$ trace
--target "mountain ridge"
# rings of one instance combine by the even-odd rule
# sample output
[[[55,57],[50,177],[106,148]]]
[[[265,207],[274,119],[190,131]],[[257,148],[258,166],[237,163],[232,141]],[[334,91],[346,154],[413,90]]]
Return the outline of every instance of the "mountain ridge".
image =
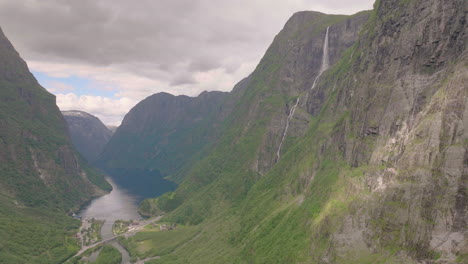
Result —
[[[173,174],[182,169],[183,165],[188,162],[190,158],[204,149],[217,133],[217,122],[219,122],[219,115],[224,111],[230,111],[223,104],[226,93],[217,91],[211,92],[204,92],[195,98],[183,95],[175,96],[168,93],[158,93],[150,96],[143,100],[130,110],[103,151],[97,163],[104,168],[124,168],[157,169],[166,175]]]
[[[467,79],[466,24],[466,1],[452,0],[408,1],[383,0],[375,2],[373,11],[362,16],[363,23],[353,30],[346,18],[312,13],[310,20],[304,12],[291,18],[269,48],[236,101],[234,110],[226,118],[225,129],[213,148],[186,171],[184,178],[175,192],[146,202],[142,208],[158,215],[161,211],[168,212],[164,220],[189,225],[197,235],[190,238],[179,238],[182,246],[171,252],[159,253],[163,263],[183,263],[189,260],[193,263],[453,263],[466,261],[467,221],[466,187],[467,183],[467,94],[465,84]],[[320,63],[326,27],[330,30],[330,52],[339,40],[340,30],[350,30],[355,41],[345,49],[331,61],[330,68],[321,75],[314,89],[310,89],[319,69]],[[149,257],[154,253],[141,251],[136,243],[149,243],[159,237],[146,234],[127,240],[132,255]],[[298,97],[308,95],[297,107],[278,163],[275,158],[289,114]]]
[[[97,117],[85,112],[76,110],[61,111],[67,123],[70,136],[75,147],[78,151],[89,163],[93,163],[102,151],[104,147],[108,142],[113,134]]]

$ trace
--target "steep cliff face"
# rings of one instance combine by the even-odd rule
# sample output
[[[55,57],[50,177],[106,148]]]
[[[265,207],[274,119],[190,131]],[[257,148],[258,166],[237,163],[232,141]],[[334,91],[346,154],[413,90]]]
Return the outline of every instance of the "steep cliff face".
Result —
[[[271,118],[267,122],[267,132],[262,139],[262,144],[252,165],[253,169],[261,174],[266,172],[276,163],[281,150],[277,149],[281,143],[288,117],[297,101],[301,104],[305,101],[305,93],[310,91],[320,73],[322,66],[325,36],[328,28],[327,63],[333,65],[339,60],[343,52],[354,44],[364,23],[368,19],[369,12],[361,12],[351,17],[328,15],[316,12],[298,12],[286,24],[284,28],[278,35],[269,48],[259,66],[267,64],[276,67],[270,72],[261,73],[258,70],[258,75],[264,75],[265,81],[265,91],[258,95],[256,99],[261,102],[265,100],[275,101]],[[287,136],[297,137],[303,136],[310,121],[310,116],[299,108],[290,123]],[[249,119],[254,119],[254,115],[262,115],[254,102],[250,107]],[[288,142],[283,142],[286,148]]]
[[[353,252],[361,252],[363,256],[396,260],[408,263],[430,261],[438,263],[452,263],[458,260],[466,261],[468,208],[466,202],[467,171],[466,110],[468,101],[466,85],[467,78],[466,25],[466,1],[381,1],[376,4],[376,10],[360,40],[340,66],[350,68],[346,74],[339,74],[340,68],[331,69],[326,80],[311,94],[308,109],[314,116],[343,117],[335,125],[331,136],[321,144],[321,152],[340,154],[345,162],[352,167],[352,171],[361,170],[359,179],[346,179],[349,173],[343,173],[343,180],[353,186],[354,190],[344,188],[348,194],[356,195],[356,201],[349,204],[350,212],[341,219],[340,228],[333,231],[329,246],[332,250],[325,254],[328,262],[339,262]],[[321,103],[316,97],[333,98]],[[331,107],[326,107],[323,103],[329,103]]]
[[[110,141],[105,148],[98,162],[103,168],[133,168],[156,169],[167,175],[176,172],[192,157],[205,148],[216,137],[221,114],[226,110],[227,106],[223,104],[227,93],[221,92],[203,92],[198,97],[176,96],[165,93],[161,93],[150,96],[135,106],[126,116]]]
[[[86,160],[91,163],[95,161],[113,134],[97,117],[81,111],[63,111],[62,113],[68,125],[68,130],[73,143],[75,147]]]
[[[467,261],[468,180],[467,95],[466,1],[456,0],[405,1],[383,0],[378,2],[364,25],[368,12],[349,17],[329,16],[312,12],[299,13],[292,17],[270,47],[238,99],[234,110],[226,119],[227,124],[217,144],[204,159],[192,166],[176,192],[152,201],[154,207],[170,212],[166,220],[194,224],[200,232],[177,249],[161,258],[171,263],[181,263],[189,259],[196,263],[462,263]],[[330,67],[319,76],[323,58],[327,28]],[[283,147],[276,154],[284,138]]]
[[[302,103],[319,75],[323,58],[323,50],[326,32],[328,26],[328,62],[333,65],[347,48],[351,47],[358,38],[359,32],[370,12],[362,12],[353,16],[327,15],[316,12],[300,12],[293,16],[274,40],[254,72],[250,76],[242,89],[234,89],[226,101],[235,101],[233,113],[227,116],[222,136],[208,156],[191,168],[185,175],[188,179],[184,182],[187,186],[173,198],[179,202],[197,192],[199,188],[208,191],[210,183],[219,178],[223,181],[223,192],[230,200],[245,195],[251,185],[263,175],[271,170],[278,161],[278,149],[281,144],[291,110],[300,97]],[[298,109],[291,120],[282,152],[287,151],[293,138],[304,137],[312,117],[303,109]],[[193,221],[198,222],[204,213],[195,209]],[[231,177],[221,177],[231,173],[236,175]],[[236,177],[242,177],[241,181]]]
[[[68,138],[66,125],[55,103],[55,98],[39,85],[9,41],[0,29],[0,200],[1,244],[0,258],[8,263],[55,263],[78,247],[64,237],[69,235],[65,228],[72,230],[76,223],[65,217],[65,213],[72,208],[76,208],[94,196],[104,193],[96,184],[104,188],[110,187],[102,177],[80,162]],[[50,255],[41,255],[50,250]]]
[[[39,85],[28,69],[26,64],[19,56],[10,43],[2,33],[0,37],[2,59],[0,64],[1,104],[0,134],[1,138],[0,159],[4,178],[1,183],[1,189],[14,196],[21,197],[24,202],[34,204],[52,203],[54,206],[65,205],[69,206],[79,204],[100,192],[88,178],[86,171],[81,165],[71,146],[67,133],[67,126],[60,112],[55,104],[55,98]],[[51,196],[51,200],[38,198],[42,195]]]

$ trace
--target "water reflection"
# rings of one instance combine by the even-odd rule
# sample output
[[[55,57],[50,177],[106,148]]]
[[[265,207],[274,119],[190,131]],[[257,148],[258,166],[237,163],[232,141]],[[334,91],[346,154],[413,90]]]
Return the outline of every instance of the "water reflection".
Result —
[[[77,215],[86,218],[93,218],[105,221],[101,229],[101,236],[103,240],[110,238],[114,236],[112,229],[113,223],[117,220],[138,220],[142,218],[138,213],[138,205],[144,198],[156,197],[161,195],[166,192],[174,190],[177,186],[169,181],[165,180],[159,172],[154,170],[120,169],[107,171],[110,176],[106,180],[112,185],[113,189],[109,194],[96,198]],[[110,244],[119,250],[122,255],[122,263],[130,263],[130,258],[128,252],[116,241],[111,241]],[[96,258],[98,254],[94,254],[92,258]]]
[[[176,189],[176,184],[167,180],[156,170],[128,169],[115,169],[106,171],[110,175],[107,179],[114,189],[108,194],[95,199],[79,213],[80,216],[88,218],[94,218],[102,220],[114,221],[120,219],[124,220],[139,219],[142,217],[138,214],[138,203],[146,198],[157,197],[166,192]]]
[[[104,220],[113,221],[120,219],[126,220],[135,219],[140,219],[141,217],[138,213],[138,205],[139,197],[122,188],[114,182],[111,178],[107,178],[108,182],[112,185],[113,189],[109,194],[99,197],[95,199],[86,207],[79,213],[80,216],[88,218],[95,218],[100,220]]]

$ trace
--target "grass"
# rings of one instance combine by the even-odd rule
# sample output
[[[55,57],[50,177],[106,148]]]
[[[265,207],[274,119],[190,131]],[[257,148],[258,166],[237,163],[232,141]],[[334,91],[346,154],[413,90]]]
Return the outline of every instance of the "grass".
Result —
[[[121,254],[117,249],[110,245],[104,245],[101,250],[96,260],[93,264],[120,264],[122,260],[122,258]]]
[[[150,257],[167,255],[171,253],[176,249],[197,235],[200,231],[199,227],[187,226],[178,226],[176,229],[168,231],[159,231],[159,228],[147,228],[130,238],[124,242],[126,247],[132,256],[141,258],[141,259]]]

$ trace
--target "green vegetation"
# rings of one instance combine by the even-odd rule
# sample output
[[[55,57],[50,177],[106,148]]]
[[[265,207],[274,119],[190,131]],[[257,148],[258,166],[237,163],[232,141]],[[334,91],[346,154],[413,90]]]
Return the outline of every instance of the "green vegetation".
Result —
[[[141,259],[154,256],[166,255],[173,252],[177,248],[196,236],[200,231],[200,229],[196,227],[192,227],[178,226],[176,229],[167,231],[160,231],[159,227],[148,228],[132,237],[127,240],[123,240],[124,245],[130,253],[133,258],[137,257]]]
[[[89,180],[95,185],[101,189],[107,192],[113,191],[112,190],[112,186],[105,179],[102,173],[100,172],[96,169],[91,167],[85,166],[83,169],[86,173]],[[86,161],[82,159],[79,160],[83,163],[86,163]]]
[[[76,234],[80,225],[79,221],[67,216],[61,211],[54,211],[37,208],[30,208],[19,205],[13,199],[0,195],[0,238],[0,263],[10,264],[13,263],[42,263],[46,264],[53,263],[60,263],[74,254],[80,247]]]
[[[176,192],[169,192],[164,194],[157,198],[150,199],[146,199],[140,203],[138,210],[141,215],[146,216],[152,216],[161,215],[165,212],[172,211],[180,205],[182,201],[180,197],[176,196]]]
[[[120,252],[115,248],[111,245],[104,245],[101,250],[98,257],[95,262],[92,263],[95,264],[120,264],[122,260],[122,257]]]
[[[281,110],[280,106],[292,98],[282,99],[277,90],[280,66],[284,63],[279,51],[275,49],[282,44],[272,44],[252,76],[249,88],[238,102],[233,112],[223,124],[223,135],[209,154],[194,165],[176,191],[143,203],[140,209],[157,214],[163,211],[170,212],[164,219],[185,224],[197,231],[197,235],[190,239],[174,232],[183,232],[183,228],[165,233],[145,231],[128,240],[129,250],[134,257],[162,256],[153,263],[267,263],[292,263],[303,262],[310,258],[310,247],[316,248],[318,257],[327,247],[326,234],[331,232],[330,228],[322,228],[322,223],[336,219],[347,211],[347,206],[354,200],[336,194],[345,187],[343,171],[352,171],[349,165],[337,156],[333,149],[319,155],[329,135],[338,132],[341,124],[349,122],[350,113],[331,113],[324,111],[318,116],[312,118],[309,131],[302,138],[289,138],[281,159],[268,173],[261,175],[252,169],[252,161],[258,158],[257,154],[268,131],[269,120]],[[162,238],[174,240],[175,248],[166,249],[154,241]],[[295,34],[299,39],[308,35],[313,24],[298,30]],[[351,62],[339,63],[342,69],[334,71],[345,75]],[[331,19],[324,16],[324,20],[317,20],[315,24],[324,29]],[[324,108],[333,103],[337,96],[331,96],[324,104]],[[276,42],[287,41],[286,37],[280,34]],[[311,246],[311,237],[316,237],[319,243]],[[266,155],[271,155],[276,149],[267,149]],[[314,175],[302,175],[308,171],[315,171]],[[335,22],[342,21],[343,17],[337,17]],[[321,31],[317,30],[313,34],[319,35]],[[325,76],[324,80],[333,81]],[[149,246],[159,249],[151,250]]]
[[[403,9],[411,7],[406,0],[395,2],[399,8],[384,10],[378,0],[358,42],[342,54],[342,58],[321,76],[311,95],[315,101],[305,103],[297,111],[302,115],[291,121],[304,124],[290,127],[298,132],[287,138],[279,160],[275,159],[284,114],[300,93],[308,93],[300,86],[290,94],[283,85],[294,78],[294,85],[308,85],[308,80],[293,77],[297,68],[309,69],[310,60],[297,56],[310,40],[321,38],[326,26],[338,24],[350,26],[345,16],[331,16],[318,13],[308,13],[310,22],[304,23],[300,15],[296,16],[277,37],[250,78],[247,88],[224,101],[234,103],[233,109],[222,122],[212,116],[199,123],[179,124],[181,129],[164,138],[162,130],[154,129],[143,135],[129,133],[121,137],[123,145],[141,138],[132,150],[152,158],[120,157],[106,164],[112,168],[123,161],[145,168],[160,167],[180,183],[179,188],[156,199],[144,200],[139,211],[146,215],[165,214],[162,223],[148,225],[140,232],[129,238],[119,238],[134,260],[158,257],[147,263],[373,263],[414,263],[439,261],[445,256],[429,247],[428,238],[440,217],[449,217],[463,228],[463,221],[457,218],[465,212],[466,185],[463,158],[453,158],[448,163],[445,157],[466,155],[466,140],[462,139],[458,121],[464,100],[456,82],[438,89],[453,89],[457,92],[436,93],[434,101],[427,103],[435,89],[430,87],[418,98],[415,88],[396,77],[406,76],[414,83],[425,83],[425,79],[413,76],[419,69],[409,62],[402,69],[396,64],[386,65],[387,59],[393,61],[390,38],[397,38],[398,33],[392,25]],[[58,155],[54,152],[66,139],[48,138],[48,134],[34,134],[28,129],[23,139],[7,133],[25,132],[20,130],[1,134],[0,142],[16,142],[6,147],[24,155],[11,155],[11,163],[0,163],[5,192],[4,200],[0,205],[0,219],[8,228],[0,229],[0,235],[10,238],[0,244],[0,256],[14,263],[21,261],[40,263],[59,262],[77,250],[77,241],[73,237],[77,223],[59,213],[92,196],[91,191],[83,195],[72,191],[66,200],[62,192],[76,186],[85,191],[87,186],[68,177],[64,180],[54,179],[53,184],[33,165],[41,158],[51,164],[69,164],[65,149]],[[96,263],[120,263],[120,253],[111,247],[104,246]],[[114,227],[115,233],[124,233],[131,223],[119,220]],[[26,240],[43,243],[32,251],[18,243]],[[459,263],[466,262],[466,252],[462,250],[455,261]],[[418,124],[413,128],[413,114],[419,106]],[[426,156],[419,153],[422,148],[435,149]],[[67,166],[57,174],[73,175]],[[38,133],[49,128],[38,125],[34,129]],[[7,118],[6,124],[15,127],[16,121]],[[438,112],[441,125],[432,122]],[[156,163],[152,154],[163,153]],[[92,181],[105,187],[105,183],[97,178]],[[55,214],[60,215],[53,223],[47,223]],[[192,145],[177,139],[194,140]],[[217,125],[216,132],[211,131],[214,121]],[[407,74],[407,65],[415,67]],[[23,148],[24,139],[31,148]],[[427,83],[437,82],[437,75]],[[176,229],[166,228],[176,222]],[[161,146],[166,139],[173,143]],[[37,229],[39,237],[30,234]],[[29,165],[15,167],[8,164]],[[17,178],[19,167],[23,173]],[[432,131],[430,125],[440,129]]]
[[[81,162],[79,156],[75,153],[68,137],[65,123],[52,95],[39,85],[28,69],[26,64],[20,57],[0,30],[0,231],[0,263],[59,263],[76,253],[80,246],[75,236],[80,225],[79,221],[68,216],[67,213],[74,211],[91,198],[104,192],[98,190],[92,182],[109,191],[109,185],[104,181],[103,176]]]
[[[303,118],[306,111],[301,112],[301,121],[307,119],[308,127],[304,129],[304,135],[288,137],[279,162],[272,162],[268,158],[274,156],[278,142],[269,135],[278,136],[279,119],[284,117],[284,111],[297,97],[282,90],[282,84],[292,70],[286,66],[297,62],[285,55],[298,47],[303,48],[301,40],[311,38],[327,25],[343,21],[341,17],[317,16],[315,21],[289,27],[290,32],[279,34],[252,75],[247,89],[240,95],[233,111],[222,125],[222,135],[209,151],[186,170],[183,180],[176,191],[144,202],[140,209],[148,214],[167,213],[162,221],[182,223],[186,229],[164,232],[148,229],[125,241],[133,258],[160,257],[149,263],[414,263],[442,259],[441,253],[431,250],[418,233],[435,227],[434,213],[442,208],[443,190],[449,184],[440,171],[443,164],[439,158],[434,161],[433,170],[415,168],[405,163],[425,161],[425,156],[412,157],[422,145],[429,146],[427,138],[420,134],[390,140],[393,131],[382,134],[374,129],[385,123],[387,130],[401,129],[401,116],[391,117],[394,123],[382,121],[388,112],[404,115],[407,109],[387,108],[394,93],[407,93],[397,83],[396,77],[379,68],[385,66],[387,53],[378,49],[385,38],[379,35],[382,24],[391,22],[391,18],[378,13],[386,11],[395,18],[400,15],[392,10],[375,10],[371,15],[358,42],[345,52],[340,60],[321,76],[313,94],[319,96],[313,113]],[[435,107],[427,112],[439,112],[445,101],[435,103]],[[402,150],[392,146],[402,144],[396,140],[408,140]],[[397,155],[407,155],[408,160],[397,162]],[[441,141],[449,141],[453,133],[447,133]],[[456,261],[463,262],[465,256],[461,254]],[[405,166],[411,167],[411,172],[400,169]],[[441,183],[427,184],[435,178]],[[167,239],[172,246],[162,245]],[[423,175],[431,175],[422,182]],[[424,94],[424,101],[431,96]],[[421,209],[420,214],[411,211]]]
[[[130,226],[133,222],[134,221],[118,220],[116,221],[115,221],[113,225],[112,230],[115,235],[119,235],[124,233],[127,232]]]
[[[103,220],[97,220],[93,218],[93,219],[89,220],[85,220],[89,226],[86,228],[81,229],[81,233],[84,245],[90,245],[95,243],[101,240],[101,229],[105,221]]]
[[[227,94],[219,92],[206,92],[195,98],[184,96],[174,96],[163,93],[151,96],[139,103],[129,112],[123,125],[106,146],[97,164],[106,169],[123,168],[157,170],[166,176],[171,174],[174,181],[179,181],[175,174],[183,169],[183,165],[189,163],[200,154],[204,152],[217,136],[219,131],[217,127],[222,110],[221,109]]]
[[[122,261],[122,256],[120,252],[116,248],[108,244],[104,244],[106,245],[101,245],[88,250],[78,257],[69,260],[64,263],[71,264],[85,264],[90,263],[89,258],[92,254],[97,252],[98,255],[95,261],[91,262],[94,264],[120,264]]]

